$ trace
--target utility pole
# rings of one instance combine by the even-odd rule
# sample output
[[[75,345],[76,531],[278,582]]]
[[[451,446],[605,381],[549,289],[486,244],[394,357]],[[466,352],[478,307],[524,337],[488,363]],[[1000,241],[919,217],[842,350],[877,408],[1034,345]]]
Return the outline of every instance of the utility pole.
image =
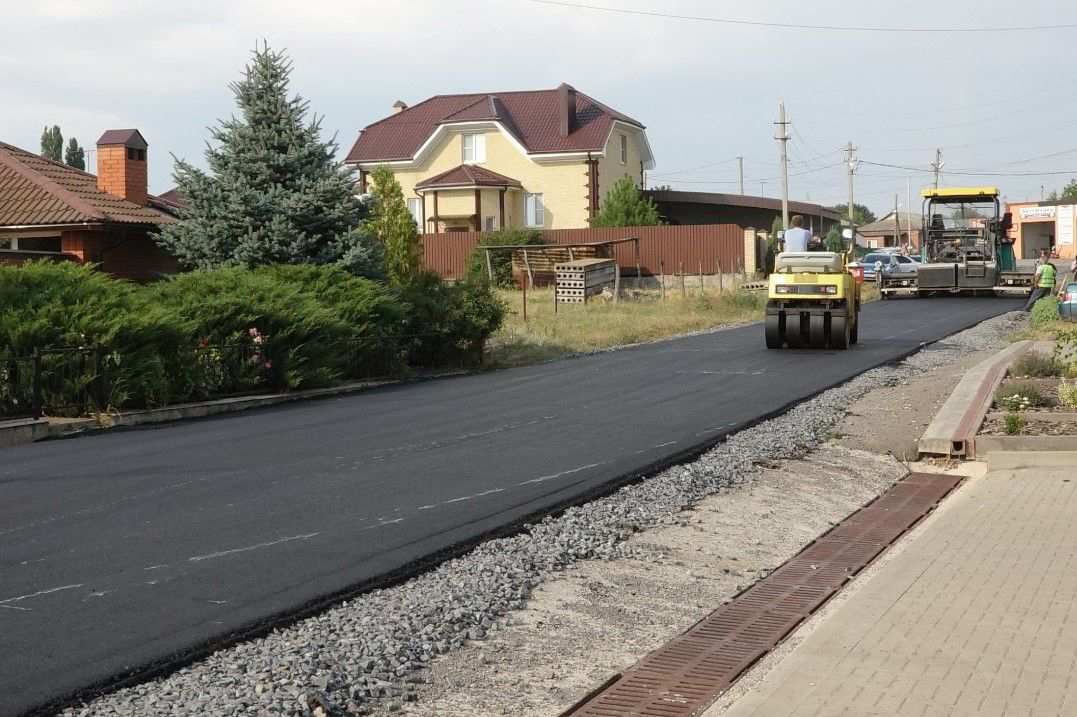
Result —
[[[760,186],[761,188],[760,197],[765,197],[765,188],[766,180],[760,180]]]
[[[853,178],[858,165],[858,161],[855,157],[856,148],[850,140],[846,148],[848,173],[848,215],[850,227],[854,233],[854,242],[856,229],[855,225],[854,204],[854,185]]]
[[[777,124],[780,134],[776,138],[780,144],[780,161],[782,173],[782,210],[783,230],[789,230],[789,208],[788,204],[789,198],[788,167],[787,144],[789,140],[788,125],[786,118],[784,102],[779,102],[779,118]]]
[[[738,163],[739,175],[739,185],[740,195],[744,195],[744,177],[743,160],[743,156],[737,156]]]
[[[907,213],[912,215],[911,192],[911,180],[908,176],[906,180],[907,198]],[[913,229],[910,218],[907,229],[909,236],[910,251],[912,249]]]
[[[941,148],[937,148],[935,162],[931,165],[934,172],[934,185],[937,190],[939,188],[941,171],[944,164],[942,161],[942,152]]]
[[[894,198],[894,210],[895,232],[895,242],[894,246],[900,248],[901,244],[901,237],[899,213],[899,197],[898,193],[895,193]]]

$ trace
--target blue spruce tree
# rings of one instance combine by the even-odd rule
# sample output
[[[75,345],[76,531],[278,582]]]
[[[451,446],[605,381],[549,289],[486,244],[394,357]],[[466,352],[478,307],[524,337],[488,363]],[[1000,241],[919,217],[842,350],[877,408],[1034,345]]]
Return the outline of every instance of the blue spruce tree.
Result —
[[[184,161],[176,159],[175,180],[186,203],[179,222],[165,227],[158,236],[159,243],[190,268],[210,269],[230,265],[253,266],[272,264],[340,264],[360,275],[374,277],[383,275],[382,251],[378,242],[362,227],[368,211],[356,196],[353,177],[335,158],[336,140],[321,141],[319,118],[306,119],[310,103],[298,96],[288,97],[291,63],[285,54],[263,46],[255,50],[242,80],[231,85],[240,113],[211,130],[211,140],[205,154],[210,171],[205,172]]]

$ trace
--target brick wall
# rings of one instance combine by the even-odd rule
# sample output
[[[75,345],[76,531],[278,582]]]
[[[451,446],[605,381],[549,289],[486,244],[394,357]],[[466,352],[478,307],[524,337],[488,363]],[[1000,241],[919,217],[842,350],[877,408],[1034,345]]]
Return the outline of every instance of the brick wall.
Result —
[[[146,230],[138,228],[118,228],[111,231],[75,231],[65,232],[61,235],[64,254],[82,262],[98,264],[100,269],[116,277],[138,281],[148,281],[158,278],[162,275],[176,273],[179,267],[176,259],[158,247]]]
[[[140,206],[147,204],[147,165],[144,149],[141,160],[128,158],[129,147],[121,145],[104,145],[97,148],[97,180],[98,188],[113,195],[126,199]]]

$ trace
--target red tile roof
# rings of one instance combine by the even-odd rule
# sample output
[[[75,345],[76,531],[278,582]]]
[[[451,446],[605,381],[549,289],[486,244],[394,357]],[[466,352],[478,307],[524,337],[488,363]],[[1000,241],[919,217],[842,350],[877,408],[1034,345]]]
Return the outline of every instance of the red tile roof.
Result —
[[[457,187],[522,187],[521,183],[517,180],[475,165],[461,165],[447,171],[424,180],[416,184],[416,189],[431,189]]]
[[[585,152],[602,150],[614,121],[618,120],[643,128],[641,123],[606,106],[581,92],[576,91],[576,121],[567,137],[561,135],[558,89],[548,90],[435,96],[366,127],[360,134],[345,161],[361,163],[410,160],[440,125],[470,121],[500,121],[530,153]]]
[[[175,222],[174,213],[167,209],[168,205],[150,197],[150,206],[141,206],[99,190],[95,176],[0,141],[0,226],[39,226],[79,223],[165,224]]]

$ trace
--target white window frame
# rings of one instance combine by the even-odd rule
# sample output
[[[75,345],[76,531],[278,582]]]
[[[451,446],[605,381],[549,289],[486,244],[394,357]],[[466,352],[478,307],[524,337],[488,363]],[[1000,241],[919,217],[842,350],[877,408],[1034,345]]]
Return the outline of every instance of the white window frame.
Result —
[[[0,245],[0,251],[31,253],[55,255],[63,253],[62,242],[62,236],[57,234],[42,234],[40,235],[28,235],[21,237],[24,239],[56,239],[60,241],[61,247],[58,251],[54,252],[35,249],[20,249],[19,242],[20,236],[0,236],[0,241],[10,246]]]
[[[413,197],[407,199],[407,203],[408,209],[420,232],[422,234],[423,226],[423,221],[424,205],[422,198]]]
[[[628,139],[626,135],[620,133],[620,163],[623,165],[627,165],[628,148]]]
[[[486,162],[486,145],[484,133],[464,133],[462,136],[462,162],[465,164],[481,164]],[[471,144],[469,157],[469,139]]]
[[[525,215],[526,225],[530,228],[540,228],[544,227],[545,212],[542,193],[527,193],[525,196]]]

